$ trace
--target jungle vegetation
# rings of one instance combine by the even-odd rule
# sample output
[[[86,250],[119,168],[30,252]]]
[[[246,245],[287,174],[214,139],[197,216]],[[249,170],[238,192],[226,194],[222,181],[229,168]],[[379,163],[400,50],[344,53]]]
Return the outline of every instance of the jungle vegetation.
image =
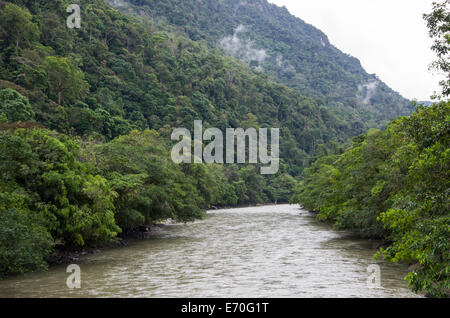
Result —
[[[353,143],[344,153],[320,157],[306,170],[304,178],[298,186],[292,202],[300,203],[306,208],[317,213],[320,220],[332,223],[337,230],[356,230],[363,236],[383,239],[387,243],[375,256],[393,262],[404,262],[412,265],[407,280],[414,291],[427,293],[434,296],[448,297],[450,288],[450,147],[450,109],[448,79],[450,72],[449,65],[450,33],[450,13],[447,0],[442,3],[435,3],[433,13],[425,15],[431,36],[435,41],[433,48],[439,58],[432,66],[447,75],[447,79],[442,82],[441,100],[433,104],[423,105],[417,103],[415,113],[410,116],[400,117],[394,120],[383,130],[370,129],[367,133],[354,138]]]
[[[338,51],[320,31],[263,0],[232,1],[109,1],[127,4],[122,9],[132,15],[118,11],[103,0],[77,1],[83,9],[82,28],[68,29],[66,24],[68,0],[0,0],[0,276],[46,269],[46,258],[58,247],[89,246],[117,240],[130,229],[169,218],[185,223],[202,217],[208,207],[292,201],[317,212],[320,220],[332,222],[337,229],[352,229],[367,237],[383,238],[388,244],[378,254],[387,260],[415,264],[408,277],[413,290],[448,297],[449,283],[449,124],[448,81],[443,82],[442,101],[429,105],[416,105],[416,112],[410,115],[414,107],[373,75],[366,74],[357,60]],[[170,159],[170,134],[174,128],[185,127],[192,131],[194,120],[202,119],[205,128],[281,128],[280,152],[281,162],[279,174],[263,178],[256,165],[176,165]],[[446,1],[426,17],[438,59],[434,66],[448,75],[449,19]],[[243,46],[235,50],[229,46],[234,35]],[[254,55],[242,54],[246,50]]]

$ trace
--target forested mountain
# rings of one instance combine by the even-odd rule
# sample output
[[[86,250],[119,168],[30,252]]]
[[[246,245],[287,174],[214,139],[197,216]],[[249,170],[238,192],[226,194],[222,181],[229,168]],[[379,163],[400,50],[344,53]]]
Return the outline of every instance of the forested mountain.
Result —
[[[381,237],[393,242],[389,248],[381,251],[386,258],[395,261],[419,261],[420,268],[409,276],[413,288],[445,296],[448,289],[448,164],[449,102],[419,107],[414,115],[393,121],[385,130],[371,130],[366,134],[354,137],[372,127],[381,128],[390,118],[411,113],[413,106],[374,76],[366,73],[356,59],[342,53],[331,45],[323,33],[264,0],[230,0],[108,1],[132,15],[116,10],[104,0],[77,0],[82,10],[81,28],[67,28],[66,21],[71,0],[0,0],[0,277],[46,267],[45,259],[55,248],[91,245],[114,241],[123,233],[169,217],[182,222],[203,218],[207,207],[280,202],[287,202],[295,188],[294,201],[320,213],[320,218],[334,223],[336,227],[357,230],[370,237]],[[177,127],[193,128],[193,121],[202,119],[205,127],[280,128],[280,172],[264,178],[256,165],[175,164],[170,157],[170,134]],[[353,146],[345,151],[343,144],[353,137]]]
[[[312,154],[327,151],[356,133],[351,124],[336,121],[328,109],[293,89],[277,83],[243,63],[201,43],[194,42],[165,25],[124,15],[101,0],[79,2],[82,9],[81,29],[69,29],[66,24],[68,1],[0,0],[0,249],[0,276],[46,267],[43,257],[50,253],[53,246],[83,246],[113,240],[122,232],[165,218],[187,221],[203,217],[205,208],[214,205],[230,205],[287,201],[296,181],[289,175],[300,175]],[[170,135],[175,127],[192,128],[194,119],[202,119],[205,127],[212,126],[222,129],[230,127],[281,127],[281,165],[279,174],[263,178],[256,166],[175,165],[170,159]]]
[[[341,52],[330,43],[326,35],[318,29],[291,15],[285,7],[281,8],[263,0],[108,0],[111,4],[127,12],[134,12],[157,21],[163,21],[189,36],[193,40],[203,40],[213,47],[218,47],[228,54],[244,61],[254,69],[269,74],[279,82],[296,89],[303,94],[324,105],[332,112],[334,121],[344,125],[350,125],[358,134],[370,128],[380,127],[393,117],[410,114],[413,109],[410,102],[391,89],[374,74],[367,74],[357,59]]]
[[[18,11],[16,21],[6,18],[2,19],[1,63],[0,67],[1,87],[15,89],[30,100],[34,115],[20,120],[35,119],[46,127],[67,134],[103,136],[107,140],[127,133],[132,129],[155,129],[167,137],[173,127],[185,126],[192,128],[193,119],[204,119],[205,126],[224,127],[281,127],[281,157],[284,161],[283,171],[295,175],[300,175],[310,155],[322,150],[320,146],[335,141],[341,142],[361,132],[364,126],[363,121],[351,121],[337,114],[319,102],[303,96],[295,90],[269,80],[267,76],[223,54],[218,50],[188,39],[171,28],[147,19],[143,21],[121,14],[102,1],[80,1],[83,10],[82,28],[70,29],[65,26],[67,1],[54,2],[17,0],[12,2],[30,10],[31,14]],[[17,34],[8,30],[17,30]]]

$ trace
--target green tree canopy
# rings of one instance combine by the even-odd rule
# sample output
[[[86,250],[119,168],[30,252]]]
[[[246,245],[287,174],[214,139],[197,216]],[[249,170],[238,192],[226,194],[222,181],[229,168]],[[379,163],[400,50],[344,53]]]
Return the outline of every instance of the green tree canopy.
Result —
[[[88,84],[84,78],[84,73],[80,70],[76,68],[69,58],[49,56],[45,58],[44,67],[47,73],[47,80],[50,96],[55,99],[59,105],[76,101],[78,98],[82,98],[88,89]]]
[[[14,44],[18,47],[25,47],[29,46],[33,42],[39,40],[40,31],[37,24],[33,23],[32,16],[28,10],[28,9],[21,7],[11,3],[9,3],[0,11],[0,25],[6,33],[7,40],[9,44]]]
[[[26,121],[32,120],[34,117],[34,113],[28,99],[13,89],[8,88],[6,89],[0,90],[0,114],[4,114],[9,122]]]
[[[450,18],[450,8],[449,10],[450,0],[445,0],[441,3],[433,2],[433,9],[432,13],[424,15],[429,31],[429,35],[434,41],[432,48],[435,53],[437,54],[438,60],[433,63],[431,67],[436,70],[444,72],[446,75],[446,79],[440,83],[443,89],[442,94],[445,97],[450,95]]]

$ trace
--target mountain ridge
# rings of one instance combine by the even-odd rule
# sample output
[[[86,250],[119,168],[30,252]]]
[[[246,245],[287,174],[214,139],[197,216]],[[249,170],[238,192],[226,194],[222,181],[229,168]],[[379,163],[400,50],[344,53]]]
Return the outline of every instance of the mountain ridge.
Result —
[[[414,110],[410,102],[388,86],[374,74],[367,74],[358,59],[341,51],[330,43],[326,34],[312,25],[293,15],[284,7],[279,7],[264,0],[239,0],[217,1],[172,0],[166,1],[129,0],[123,1],[109,0],[110,4],[129,13],[132,12],[161,21],[165,21],[186,34],[194,41],[201,40],[221,49],[229,55],[239,58],[254,68],[269,75],[282,84],[298,89],[300,93],[326,105],[329,109],[364,127],[361,131],[375,127],[379,128],[395,117],[409,114]]]
[[[65,26],[67,15],[64,3],[50,3],[43,1],[16,0],[0,3],[4,6],[9,3],[14,3],[22,7],[14,9],[20,14],[27,16],[29,27],[37,30],[34,36],[18,46],[12,36],[0,37],[0,88],[13,89],[29,99],[34,115],[28,117],[53,130],[66,134],[78,136],[92,136],[108,141],[137,129],[154,129],[167,139],[175,127],[191,128],[194,121],[202,119],[207,127],[216,127],[221,129],[242,127],[281,128],[281,144],[282,171],[299,177],[313,154],[326,151],[360,133],[365,127],[337,117],[320,103],[300,94],[297,90],[275,82],[266,75],[215,48],[198,41],[191,40],[171,28],[151,20],[122,14],[102,0],[79,2],[82,9],[82,23],[80,29],[70,29]],[[68,82],[58,90],[55,80],[61,76]],[[12,21],[1,24],[4,29],[13,28]],[[15,121],[15,114],[5,113],[8,121]]]

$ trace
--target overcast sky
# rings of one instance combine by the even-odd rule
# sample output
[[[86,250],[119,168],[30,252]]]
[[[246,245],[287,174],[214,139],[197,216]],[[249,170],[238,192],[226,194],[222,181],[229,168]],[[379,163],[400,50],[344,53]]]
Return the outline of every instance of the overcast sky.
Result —
[[[428,36],[426,24],[422,17],[423,13],[431,12],[433,0],[308,0],[269,0],[269,2],[286,7],[292,14],[313,25],[327,34],[331,43],[340,50],[359,59],[368,73],[376,73],[381,80],[408,99],[429,100],[434,91],[440,91],[438,83],[440,78],[428,70],[429,64],[436,58],[431,49],[432,41]]]

